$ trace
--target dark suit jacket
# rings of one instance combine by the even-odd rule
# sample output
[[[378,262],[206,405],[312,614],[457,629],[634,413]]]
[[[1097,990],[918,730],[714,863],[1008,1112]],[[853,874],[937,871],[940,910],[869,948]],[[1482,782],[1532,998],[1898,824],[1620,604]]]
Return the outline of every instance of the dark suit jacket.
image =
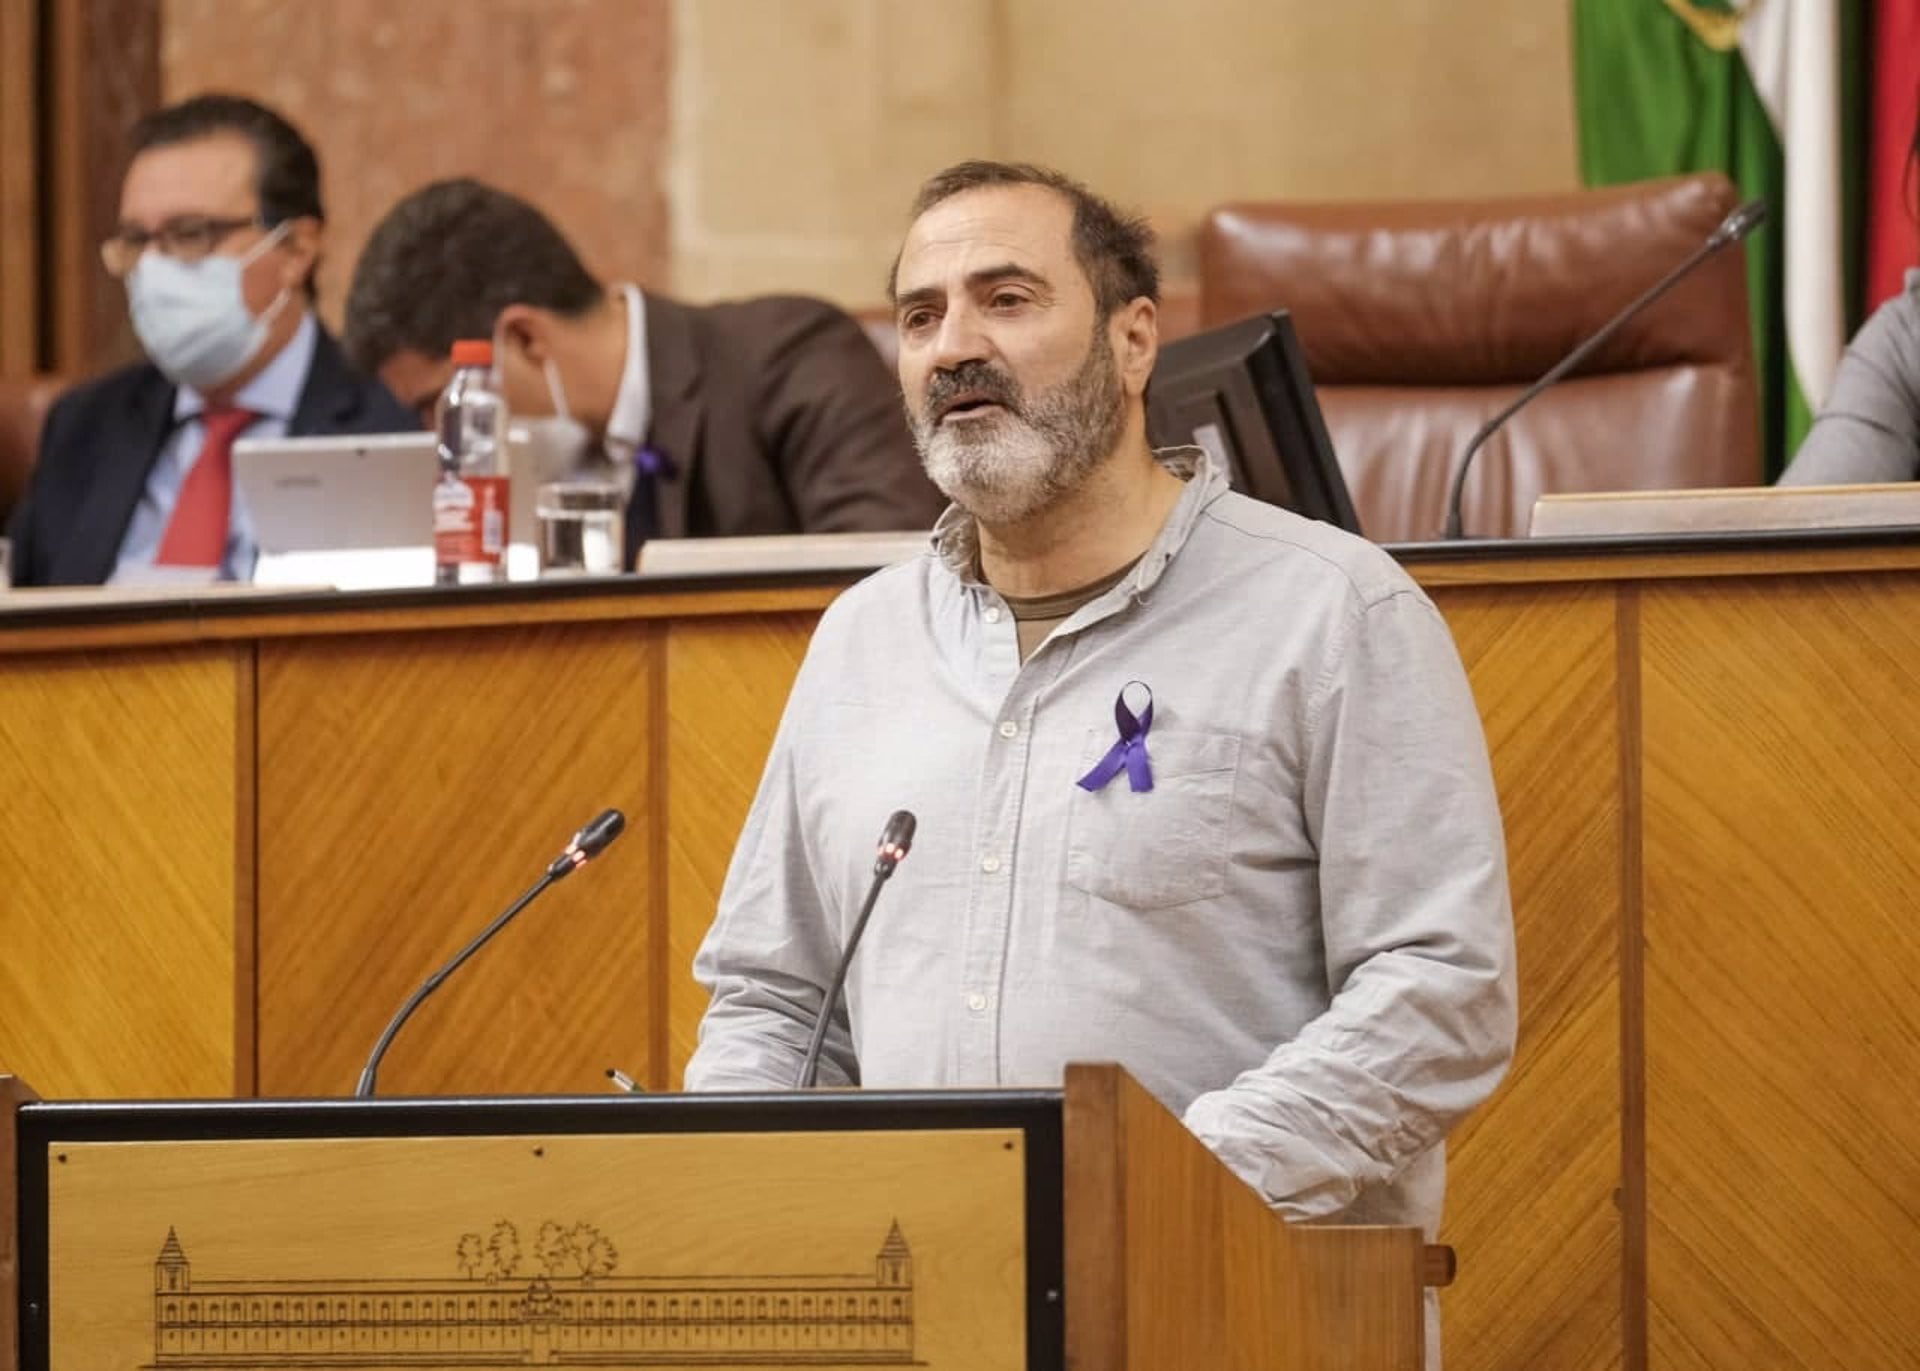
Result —
[[[172,429],[176,387],[148,362],[113,371],[64,395],[48,413],[28,488],[11,521],[13,580],[18,585],[104,584],[113,571],[123,539],[155,463]],[[380,384],[350,371],[335,341],[322,328],[318,335],[311,366],[288,430],[290,435],[381,433],[418,430],[420,421]]]
[[[896,380],[856,320],[826,302],[796,297],[768,297],[697,307],[648,293],[646,323],[652,411],[648,445],[672,462],[677,475],[658,484],[658,533],[665,537],[930,528],[946,503],[924,474],[910,437]],[[629,549],[638,548],[638,498],[629,511]]]

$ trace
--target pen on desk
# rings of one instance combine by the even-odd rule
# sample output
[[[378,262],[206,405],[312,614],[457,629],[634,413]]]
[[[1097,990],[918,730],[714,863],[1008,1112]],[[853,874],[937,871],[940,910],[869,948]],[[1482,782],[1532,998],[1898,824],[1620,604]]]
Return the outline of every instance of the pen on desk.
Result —
[[[606,1071],[606,1075],[618,1089],[628,1093],[644,1093],[641,1088],[630,1076],[616,1068],[609,1067]]]

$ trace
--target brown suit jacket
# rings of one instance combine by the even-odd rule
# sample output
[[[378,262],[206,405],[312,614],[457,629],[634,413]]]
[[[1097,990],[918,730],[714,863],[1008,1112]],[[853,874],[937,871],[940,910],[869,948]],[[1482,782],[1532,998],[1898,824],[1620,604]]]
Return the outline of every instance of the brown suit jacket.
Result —
[[[671,462],[673,473],[657,485],[658,536],[671,537],[930,528],[946,503],[924,474],[910,438],[897,383],[857,322],[833,305],[799,297],[768,297],[695,307],[649,293],[645,301],[652,416],[647,445]]]

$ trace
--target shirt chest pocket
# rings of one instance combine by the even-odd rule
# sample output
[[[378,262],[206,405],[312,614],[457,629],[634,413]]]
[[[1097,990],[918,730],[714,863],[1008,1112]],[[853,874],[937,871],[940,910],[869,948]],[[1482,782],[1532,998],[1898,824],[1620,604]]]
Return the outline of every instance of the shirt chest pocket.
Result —
[[[1239,762],[1240,738],[1227,734],[1153,732],[1147,738],[1153,781],[1152,790],[1134,792],[1124,771],[1096,792],[1073,787],[1068,818],[1068,884],[1111,904],[1142,910],[1166,909],[1219,896],[1226,887],[1235,784]],[[1112,732],[1090,731],[1079,776],[1093,767],[1113,744]]]

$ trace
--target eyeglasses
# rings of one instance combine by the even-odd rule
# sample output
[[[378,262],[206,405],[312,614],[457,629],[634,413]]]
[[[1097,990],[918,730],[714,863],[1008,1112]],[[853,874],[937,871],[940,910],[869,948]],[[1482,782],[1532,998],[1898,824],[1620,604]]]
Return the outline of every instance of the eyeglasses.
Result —
[[[169,220],[152,232],[132,227],[124,227],[101,244],[101,259],[108,273],[116,279],[122,279],[132,271],[139,260],[150,247],[157,247],[162,254],[178,261],[192,263],[208,257],[233,233],[248,227],[268,227],[259,216],[240,218],[210,218],[189,216]]]

